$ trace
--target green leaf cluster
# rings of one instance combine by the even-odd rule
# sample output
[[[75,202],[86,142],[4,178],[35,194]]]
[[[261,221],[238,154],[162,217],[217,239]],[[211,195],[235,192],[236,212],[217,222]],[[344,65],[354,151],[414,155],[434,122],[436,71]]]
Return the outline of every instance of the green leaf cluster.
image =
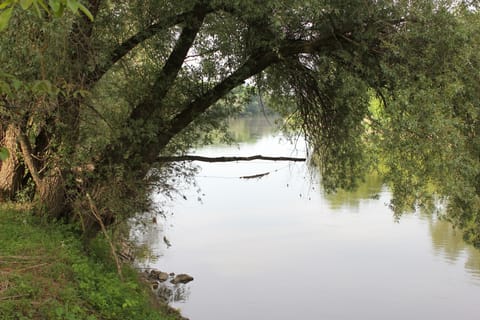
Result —
[[[6,29],[12,16],[14,9],[18,6],[25,10],[33,9],[38,16],[42,16],[43,11],[49,14],[52,14],[56,17],[61,17],[66,9],[75,14],[82,13],[93,21],[93,17],[90,11],[78,0],[47,0],[49,1],[41,0],[3,0],[0,4],[0,32]]]
[[[458,8],[456,12],[446,10],[436,11],[434,15],[425,15],[422,22],[408,26],[410,33],[398,34],[391,38],[386,45],[393,50],[393,54],[383,61],[382,67],[385,72],[397,76],[391,85],[397,90],[384,90],[380,104],[376,105],[373,117],[379,127],[378,134],[372,137],[385,179],[392,188],[394,196],[392,207],[397,214],[421,208],[432,209],[446,202],[446,210],[440,214],[463,230],[468,241],[480,246],[480,135],[480,96],[480,76],[476,70],[480,63],[480,39],[478,35],[480,28],[478,13],[467,8]],[[407,75],[407,69],[416,71]]]

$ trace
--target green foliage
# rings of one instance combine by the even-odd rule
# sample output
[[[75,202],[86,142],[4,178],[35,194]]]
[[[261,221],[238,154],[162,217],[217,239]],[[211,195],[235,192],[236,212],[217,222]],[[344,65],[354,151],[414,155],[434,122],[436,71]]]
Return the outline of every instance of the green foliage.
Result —
[[[478,51],[480,44],[478,33],[480,29],[478,14],[467,10],[456,16],[447,11],[441,11],[431,16],[424,16],[425,22],[410,27],[408,34],[398,34],[388,42],[388,46],[395,48],[396,54],[387,58],[397,62],[385,61],[383,66],[388,74],[405,73],[405,67],[417,70],[407,77],[395,79],[393,85],[397,90],[384,92],[381,108],[376,108],[375,121],[379,126],[378,135],[372,138],[383,166],[382,170],[394,193],[392,207],[397,214],[420,207],[431,207],[440,198],[446,199],[447,207],[445,217],[464,230],[466,239],[479,246],[480,201],[479,203],[480,151],[478,134],[480,129],[479,116],[479,74],[473,70],[480,62]],[[447,25],[449,30],[448,35],[438,36]]]
[[[253,91],[285,118],[288,132],[304,132],[326,190],[353,189],[372,168],[378,167],[394,191],[392,206],[397,214],[422,206],[430,206],[438,196],[448,199],[450,218],[466,230],[470,240],[475,242],[479,224],[479,114],[479,11],[461,1],[322,0],[306,1],[259,1],[123,0],[102,2],[98,8],[92,5],[93,22],[76,15],[66,14],[60,19],[43,19],[33,12],[35,1],[2,1],[2,20],[16,27],[3,30],[1,39],[0,116],[2,128],[9,124],[18,126],[32,145],[40,178],[61,177],[65,206],[74,209],[66,215],[91,219],[85,194],[90,193],[106,222],[115,223],[152,208],[148,194],[154,189],[173,194],[180,175],[191,180],[193,169],[179,164],[166,166],[155,161],[159,154],[180,154],[198,146],[226,137],[226,118],[250,108],[258,111],[260,102],[252,98]],[[46,9],[54,14],[82,9],[71,1],[44,1]],[[20,6],[26,10],[7,11]]]
[[[3,29],[7,28],[8,24],[13,12],[13,7],[10,7],[0,12],[0,31],[5,30]]]
[[[147,285],[139,281],[137,272],[129,267],[124,267],[125,282],[120,280],[110,260],[110,256],[87,255],[80,240],[70,226],[54,223],[48,223],[31,216],[28,212],[2,206],[0,210],[0,240],[2,244],[0,251],[2,258],[0,265],[0,319],[59,319],[79,320],[122,319],[128,320],[141,319],[176,319],[175,315],[163,307],[157,311],[151,304]],[[96,250],[108,251],[106,243],[97,240]]]
[[[61,17],[66,9],[76,14],[81,12],[91,20],[93,21],[93,17],[90,11],[78,0],[50,0],[47,2],[43,0],[3,0],[0,4],[0,32],[7,28],[15,7],[20,6],[24,10],[30,10],[32,7],[38,16],[42,16],[42,10],[57,17]]]

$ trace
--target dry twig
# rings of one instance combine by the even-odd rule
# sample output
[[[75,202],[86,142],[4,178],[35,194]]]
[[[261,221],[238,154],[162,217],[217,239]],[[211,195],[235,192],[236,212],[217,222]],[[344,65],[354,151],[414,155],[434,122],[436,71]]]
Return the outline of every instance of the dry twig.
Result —
[[[90,207],[92,213],[99,223],[103,233],[110,246],[112,254],[114,258],[116,265],[118,274],[121,280],[123,281],[123,277],[120,262],[114,246],[112,241],[108,234],[105,226],[98,212],[98,210],[90,195],[87,192],[86,196],[89,203]]]
[[[19,294],[21,295],[8,296],[4,297],[0,297],[0,301],[8,300],[19,299],[17,298],[27,297],[31,295],[29,294]]]

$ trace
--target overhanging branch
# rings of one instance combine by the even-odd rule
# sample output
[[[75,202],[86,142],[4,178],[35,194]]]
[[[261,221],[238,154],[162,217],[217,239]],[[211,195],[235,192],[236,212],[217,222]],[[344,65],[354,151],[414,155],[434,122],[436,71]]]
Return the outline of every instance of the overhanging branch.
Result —
[[[306,158],[293,157],[273,156],[267,156],[257,155],[244,157],[234,156],[211,157],[192,155],[184,155],[180,156],[164,156],[156,158],[160,162],[170,162],[191,161],[212,162],[210,163],[219,162],[226,162],[249,161],[257,160],[274,161],[280,161],[301,162],[305,162]]]
[[[175,81],[189,51],[193,44],[207,14],[208,10],[200,5],[196,5],[193,10],[193,14],[187,21],[174,47],[161,71],[158,75],[153,88],[152,96],[147,98],[144,102],[135,107],[130,116],[131,119],[136,120],[142,119],[144,120],[149,118],[155,109],[161,106],[164,97]]]
[[[172,119],[170,127],[167,133],[163,133],[162,139],[159,143],[164,146],[177,134],[190,124],[199,116],[204,113],[207,109],[218,101],[234,88],[242,84],[244,81],[252,76],[261,72],[271,65],[279,60],[279,56],[272,50],[266,50],[250,56],[248,60],[233,73],[204,94],[191,102],[184,105],[181,112]]]
[[[151,38],[157,34],[166,30],[176,25],[186,22],[194,16],[195,12],[191,11],[172,16],[162,17],[159,22],[153,24],[138,32],[117,46],[112,52],[109,59],[103,64],[97,66],[90,76],[91,82],[93,83],[100,79],[113,65],[124,57],[136,47],[143,42]]]
[[[191,102],[185,105],[180,113],[172,119],[170,128],[167,133],[163,135],[162,140],[158,143],[165,145],[176,135],[207,110],[212,105],[222,98],[234,88],[240,85],[248,78],[263,71],[263,70],[287,57],[301,53],[317,53],[325,49],[337,45],[335,37],[330,36],[310,41],[292,40],[285,40],[277,50],[274,48],[260,49],[249,57],[242,66],[241,66],[229,76],[203,95]]]

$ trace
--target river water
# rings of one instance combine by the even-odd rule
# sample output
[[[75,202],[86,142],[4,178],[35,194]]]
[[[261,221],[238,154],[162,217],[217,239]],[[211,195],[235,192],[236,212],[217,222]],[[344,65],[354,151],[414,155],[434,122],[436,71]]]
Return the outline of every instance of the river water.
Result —
[[[352,319],[440,319],[479,320],[478,301],[480,294],[480,252],[463,242],[461,235],[444,222],[420,213],[404,215],[397,223],[387,205],[391,194],[376,177],[371,177],[355,192],[326,195],[312,177],[304,163],[267,162],[255,161],[242,163],[202,163],[197,179],[200,195],[195,186],[185,191],[186,198],[174,202],[168,210],[172,213],[160,224],[153,226],[140,239],[152,248],[157,258],[144,262],[150,267],[170,272],[189,273],[196,279],[183,287],[172,305],[180,309],[185,316],[193,320],[230,319],[324,319],[329,320]],[[250,155],[303,156],[302,144],[292,145],[278,134],[272,133],[263,120],[232,121],[233,135],[241,142],[232,146],[219,145],[203,148],[193,153],[207,156]],[[239,177],[269,172],[262,179],[239,179]]]

